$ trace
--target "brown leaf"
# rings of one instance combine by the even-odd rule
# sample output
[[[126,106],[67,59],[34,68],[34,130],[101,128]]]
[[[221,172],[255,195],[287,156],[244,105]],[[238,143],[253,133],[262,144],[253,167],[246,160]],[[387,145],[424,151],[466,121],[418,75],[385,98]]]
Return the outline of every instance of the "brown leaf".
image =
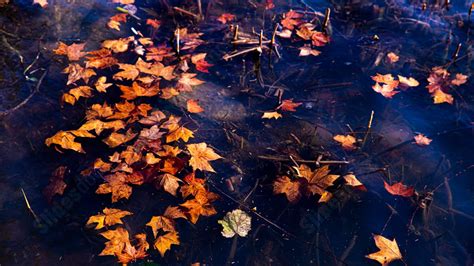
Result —
[[[43,191],[43,195],[45,196],[50,204],[52,200],[55,195],[63,195],[64,192],[67,186],[67,185],[64,181],[64,176],[67,170],[67,166],[60,166],[53,172],[51,178],[50,176],[48,187],[47,185]]]
[[[114,148],[122,144],[127,142],[136,137],[137,134],[132,132],[130,128],[125,134],[117,133],[118,132],[113,132],[110,136],[103,140],[103,142],[107,144],[109,147]]]
[[[174,196],[176,196],[176,193],[179,187],[179,183],[183,181],[172,174],[166,173],[165,174],[158,176],[157,181],[159,185],[159,187],[163,188],[164,190]]]
[[[74,43],[69,46],[62,42],[61,43],[60,41],[58,46],[53,52],[58,55],[66,55],[70,61],[75,61],[80,60],[80,58],[87,54],[86,53],[86,52],[81,51],[85,48],[85,43],[80,44],[76,44]]]
[[[298,202],[301,198],[302,194],[300,190],[301,184],[298,180],[292,180],[287,176],[280,176],[274,181],[273,186],[273,193],[276,194],[285,194],[287,198],[290,203],[294,203]]]

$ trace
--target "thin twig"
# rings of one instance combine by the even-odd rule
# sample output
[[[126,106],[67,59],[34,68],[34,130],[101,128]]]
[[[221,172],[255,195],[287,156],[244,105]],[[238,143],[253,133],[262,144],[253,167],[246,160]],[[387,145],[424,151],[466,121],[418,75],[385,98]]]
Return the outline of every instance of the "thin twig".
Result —
[[[5,111],[1,112],[0,113],[0,118],[3,117],[4,117],[13,112],[19,109],[28,103],[29,100],[38,92],[43,80],[47,73],[47,70],[45,70],[40,78],[37,83],[34,90],[33,91],[29,96],[20,103],[14,107]]]

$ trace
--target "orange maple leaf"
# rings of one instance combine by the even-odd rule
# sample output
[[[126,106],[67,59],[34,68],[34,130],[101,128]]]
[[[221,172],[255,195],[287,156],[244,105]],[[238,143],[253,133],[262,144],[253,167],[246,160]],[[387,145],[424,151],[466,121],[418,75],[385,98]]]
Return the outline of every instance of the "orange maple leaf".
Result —
[[[208,144],[204,143],[192,144],[187,144],[187,148],[191,156],[189,163],[192,167],[194,171],[198,169],[204,171],[216,172],[208,162],[222,158],[221,156],[214,152],[215,151],[206,145]]]
[[[190,98],[187,102],[187,110],[191,113],[200,113],[204,111],[204,109],[198,104],[199,100],[191,99]]]
[[[121,218],[132,214],[131,212],[125,211],[118,209],[108,208],[104,208],[104,209],[101,214],[96,215],[89,217],[88,221],[87,221],[86,225],[96,224],[95,229],[100,229],[105,227],[106,226],[111,226],[117,224],[123,224]]]

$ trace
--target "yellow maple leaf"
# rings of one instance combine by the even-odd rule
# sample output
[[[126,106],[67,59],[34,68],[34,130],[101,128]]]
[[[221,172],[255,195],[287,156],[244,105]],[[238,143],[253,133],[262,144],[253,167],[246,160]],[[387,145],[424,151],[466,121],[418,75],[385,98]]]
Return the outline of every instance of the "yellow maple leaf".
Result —
[[[400,252],[399,248],[395,239],[391,240],[388,239],[380,235],[374,235],[375,244],[380,250],[377,252],[366,255],[367,258],[378,261],[380,263],[385,266],[386,265],[395,260],[402,259],[402,256]]]

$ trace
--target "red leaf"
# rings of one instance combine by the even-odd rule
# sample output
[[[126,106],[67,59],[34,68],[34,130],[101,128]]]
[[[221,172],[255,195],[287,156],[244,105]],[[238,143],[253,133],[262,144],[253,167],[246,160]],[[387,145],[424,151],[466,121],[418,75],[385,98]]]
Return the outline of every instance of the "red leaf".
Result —
[[[414,193],[414,187],[410,187],[405,185],[400,182],[395,183],[392,185],[390,185],[384,181],[384,186],[385,188],[390,194],[405,197],[411,197]]]

